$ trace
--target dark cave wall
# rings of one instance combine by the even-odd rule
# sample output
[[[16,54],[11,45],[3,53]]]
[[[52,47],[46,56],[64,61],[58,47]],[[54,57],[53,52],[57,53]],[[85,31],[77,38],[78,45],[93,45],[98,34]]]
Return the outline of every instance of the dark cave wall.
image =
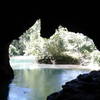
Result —
[[[0,80],[2,80],[2,81],[7,81],[8,80],[9,81],[10,78],[12,79],[14,75],[13,75],[13,72],[10,66],[10,64],[9,64],[9,53],[8,52],[10,52],[8,51],[9,50],[9,45],[10,43],[2,43],[2,41],[0,41],[1,43],[0,43]],[[2,44],[1,43],[2,43]]]

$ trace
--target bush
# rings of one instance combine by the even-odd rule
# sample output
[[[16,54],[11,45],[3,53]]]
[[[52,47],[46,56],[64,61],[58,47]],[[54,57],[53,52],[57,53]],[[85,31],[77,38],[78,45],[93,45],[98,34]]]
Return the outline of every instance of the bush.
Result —
[[[56,65],[57,64],[80,64],[79,59],[75,58],[71,56],[67,55],[66,56],[62,55],[63,56],[56,56],[54,57]]]
[[[65,64],[81,64],[86,65],[90,63],[92,61],[100,63],[99,58],[97,56],[93,58],[91,55],[95,50],[97,50],[93,41],[89,38],[81,33],[78,33],[70,32],[65,28],[61,26],[58,27],[55,32],[49,39],[43,38],[41,36],[40,31],[41,29],[40,24],[41,24],[40,20],[37,20],[36,23],[19,38],[19,41],[15,40],[12,43],[9,51],[11,56],[16,55],[33,55],[37,57],[39,63],[48,63]]]

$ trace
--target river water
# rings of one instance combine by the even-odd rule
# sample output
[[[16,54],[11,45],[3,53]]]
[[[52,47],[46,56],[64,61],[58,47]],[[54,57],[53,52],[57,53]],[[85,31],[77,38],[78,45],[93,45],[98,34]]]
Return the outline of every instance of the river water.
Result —
[[[16,64],[12,63],[13,70],[14,68],[15,77],[11,85],[10,84],[9,100],[46,100],[47,96],[54,92],[61,90],[62,88],[61,86],[65,84],[65,82],[69,81],[75,78],[80,74],[84,73],[88,73],[89,71],[90,70],[82,69],[75,69],[71,68],[69,65],[65,65],[68,67],[69,66],[69,68],[66,69],[64,65],[60,65],[60,67],[56,65],[40,64],[32,64],[31,62],[31,64],[27,62],[28,63],[19,62],[21,63],[14,63]]]

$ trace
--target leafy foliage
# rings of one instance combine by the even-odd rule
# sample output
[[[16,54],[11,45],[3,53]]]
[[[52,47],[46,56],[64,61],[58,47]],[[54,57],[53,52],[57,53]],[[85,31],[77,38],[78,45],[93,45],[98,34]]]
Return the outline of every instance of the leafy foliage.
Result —
[[[43,38],[41,36],[40,32],[41,28],[41,24],[40,20],[37,20],[35,24],[20,37],[19,38],[19,42],[18,40],[14,40],[10,46],[9,53],[10,51],[10,56],[23,55],[33,55],[37,57],[40,64],[41,63],[51,63],[62,64],[60,63],[67,64],[78,64],[87,65],[91,63],[92,62],[100,63],[100,57],[97,55],[100,55],[98,50],[97,50],[95,45],[92,39],[89,38],[81,33],[78,33],[70,32],[65,28],[61,26],[58,27],[55,32],[49,39]],[[95,51],[97,52],[94,52]]]

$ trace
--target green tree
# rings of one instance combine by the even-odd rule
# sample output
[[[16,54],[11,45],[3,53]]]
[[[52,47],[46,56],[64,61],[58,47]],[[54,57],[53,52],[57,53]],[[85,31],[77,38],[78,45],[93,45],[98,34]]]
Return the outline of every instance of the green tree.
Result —
[[[49,39],[45,38],[42,38],[40,33],[41,29],[41,21],[39,20],[37,20],[35,24],[24,33],[23,34],[20,38],[19,36],[19,40],[14,40],[10,46],[9,53],[10,51],[10,56],[27,55],[32,55],[37,57],[39,61],[39,62],[46,63],[52,63],[52,61],[55,61],[57,63],[63,63],[70,64],[74,63],[78,64],[80,63],[85,64],[89,64],[92,60],[90,59],[94,59],[94,61],[98,61],[99,63],[98,57],[93,58],[91,55],[97,49],[94,43],[90,38],[86,36],[81,33],[76,33],[68,31],[67,28],[65,28],[61,26],[58,27],[55,32]]]

